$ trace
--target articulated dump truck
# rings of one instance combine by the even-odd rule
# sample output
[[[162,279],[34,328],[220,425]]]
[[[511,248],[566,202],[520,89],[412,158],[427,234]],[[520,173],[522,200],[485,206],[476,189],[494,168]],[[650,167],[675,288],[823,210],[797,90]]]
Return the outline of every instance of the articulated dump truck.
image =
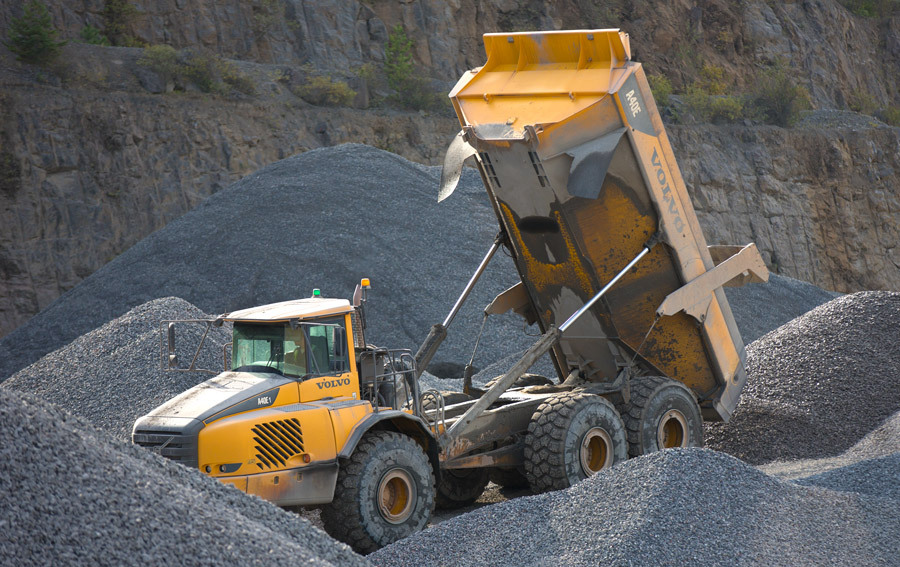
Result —
[[[365,341],[365,284],[358,288],[353,301],[315,297],[226,314],[206,324],[233,323],[230,369],[161,406],[135,423],[133,440],[221,481],[285,507],[320,506],[326,530],[363,553],[375,550],[426,526],[434,506],[463,507],[479,497],[489,480],[538,492],[565,488],[622,460],[665,448],[702,445],[702,420],[729,420],[745,383],[744,346],[721,286],[765,281],[769,274],[755,246],[707,246],[640,64],[631,61],[628,35],[616,30],[485,34],[486,65],[464,74],[450,95],[462,127],[447,153],[438,200],[451,196],[467,159],[479,170],[499,224],[499,234],[443,323],[434,325],[418,352],[376,348]],[[420,392],[418,378],[447,334],[450,324],[494,253],[504,247],[511,255],[522,280],[485,307],[485,315],[514,311],[541,330],[540,338],[509,371],[479,390],[471,384],[471,367],[467,367],[464,400],[454,403],[437,391]],[[558,375],[554,381],[525,373],[542,356],[550,357]],[[168,366],[178,366],[170,323]]]

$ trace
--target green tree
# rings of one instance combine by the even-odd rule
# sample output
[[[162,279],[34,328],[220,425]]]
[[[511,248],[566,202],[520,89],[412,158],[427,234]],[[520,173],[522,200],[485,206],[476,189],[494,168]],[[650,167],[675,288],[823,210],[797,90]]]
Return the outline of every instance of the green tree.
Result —
[[[398,23],[390,33],[385,51],[385,73],[387,77],[389,87],[396,91],[400,92],[410,81],[414,75],[414,68],[412,60],[412,41],[407,35],[402,25]]]
[[[402,25],[398,23],[390,33],[385,50],[385,60],[384,69],[389,87],[395,91],[394,100],[402,107],[420,110],[433,108],[438,105],[436,94],[430,91],[426,79],[417,73],[413,62],[412,53],[413,42],[407,35]]]
[[[68,42],[58,40],[58,32],[52,25],[51,17],[45,5],[36,0],[32,0],[25,7],[23,16],[12,20],[8,35],[8,41],[4,42],[7,48],[16,55],[18,59],[27,63],[38,64],[45,64],[54,60],[58,55],[61,47]]]
[[[101,33],[99,29],[87,24],[79,34],[82,41],[86,43],[94,45],[108,46],[111,44],[106,36]]]

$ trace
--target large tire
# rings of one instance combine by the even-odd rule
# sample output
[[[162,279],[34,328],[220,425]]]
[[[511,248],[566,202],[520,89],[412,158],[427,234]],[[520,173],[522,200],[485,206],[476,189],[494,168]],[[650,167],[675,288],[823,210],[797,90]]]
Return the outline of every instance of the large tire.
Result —
[[[431,517],[434,507],[434,475],[427,455],[415,441],[397,433],[373,430],[365,435],[352,455],[339,471],[333,502],[323,507],[322,518],[326,531],[333,537],[348,544],[358,553],[369,553],[424,528]]]
[[[613,404],[601,396],[580,392],[568,392],[551,396],[539,406],[531,418],[525,441],[524,462],[525,475],[533,491],[537,492],[564,489],[586,478],[627,458],[627,444],[624,424]]]
[[[483,468],[471,469],[450,469],[442,471],[441,479],[437,484],[435,500],[437,508],[448,509],[454,509],[464,507],[474,503],[483,492],[489,481],[488,470]]]
[[[664,377],[653,376],[632,378],[630,385],[630,402],[619,407],[626,427],[630,457],[635,457],[667,448],[684,447],[703,447],[703,433],[701,412],[693,393],[683,383]]]

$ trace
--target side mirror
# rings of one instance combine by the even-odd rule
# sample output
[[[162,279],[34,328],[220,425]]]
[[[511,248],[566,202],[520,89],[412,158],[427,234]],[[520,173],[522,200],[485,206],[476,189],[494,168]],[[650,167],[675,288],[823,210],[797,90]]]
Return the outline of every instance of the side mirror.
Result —
[[[175,322],[169,322],[167,326],[168,354],[168,368],[178,368],[178,361],[175,346]]]

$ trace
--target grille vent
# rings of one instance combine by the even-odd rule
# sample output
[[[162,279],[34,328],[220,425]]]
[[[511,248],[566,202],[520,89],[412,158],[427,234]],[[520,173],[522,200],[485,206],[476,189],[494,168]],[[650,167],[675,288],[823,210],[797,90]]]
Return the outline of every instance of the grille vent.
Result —
[[[284,467],[288,459],[293,456],[304,452],[301,426],[296,418],[274,421],[255,425],[252,430],[256,444],[255,448],[257,452],[256,456],[258,468],[262,470]]]
[[[197,437],[196,433],[169,431],[156,431],[138,430],[133,433],[133,442],[162,456],[175,461],[180,462],[191,468],[196,468],[198,464]]]

